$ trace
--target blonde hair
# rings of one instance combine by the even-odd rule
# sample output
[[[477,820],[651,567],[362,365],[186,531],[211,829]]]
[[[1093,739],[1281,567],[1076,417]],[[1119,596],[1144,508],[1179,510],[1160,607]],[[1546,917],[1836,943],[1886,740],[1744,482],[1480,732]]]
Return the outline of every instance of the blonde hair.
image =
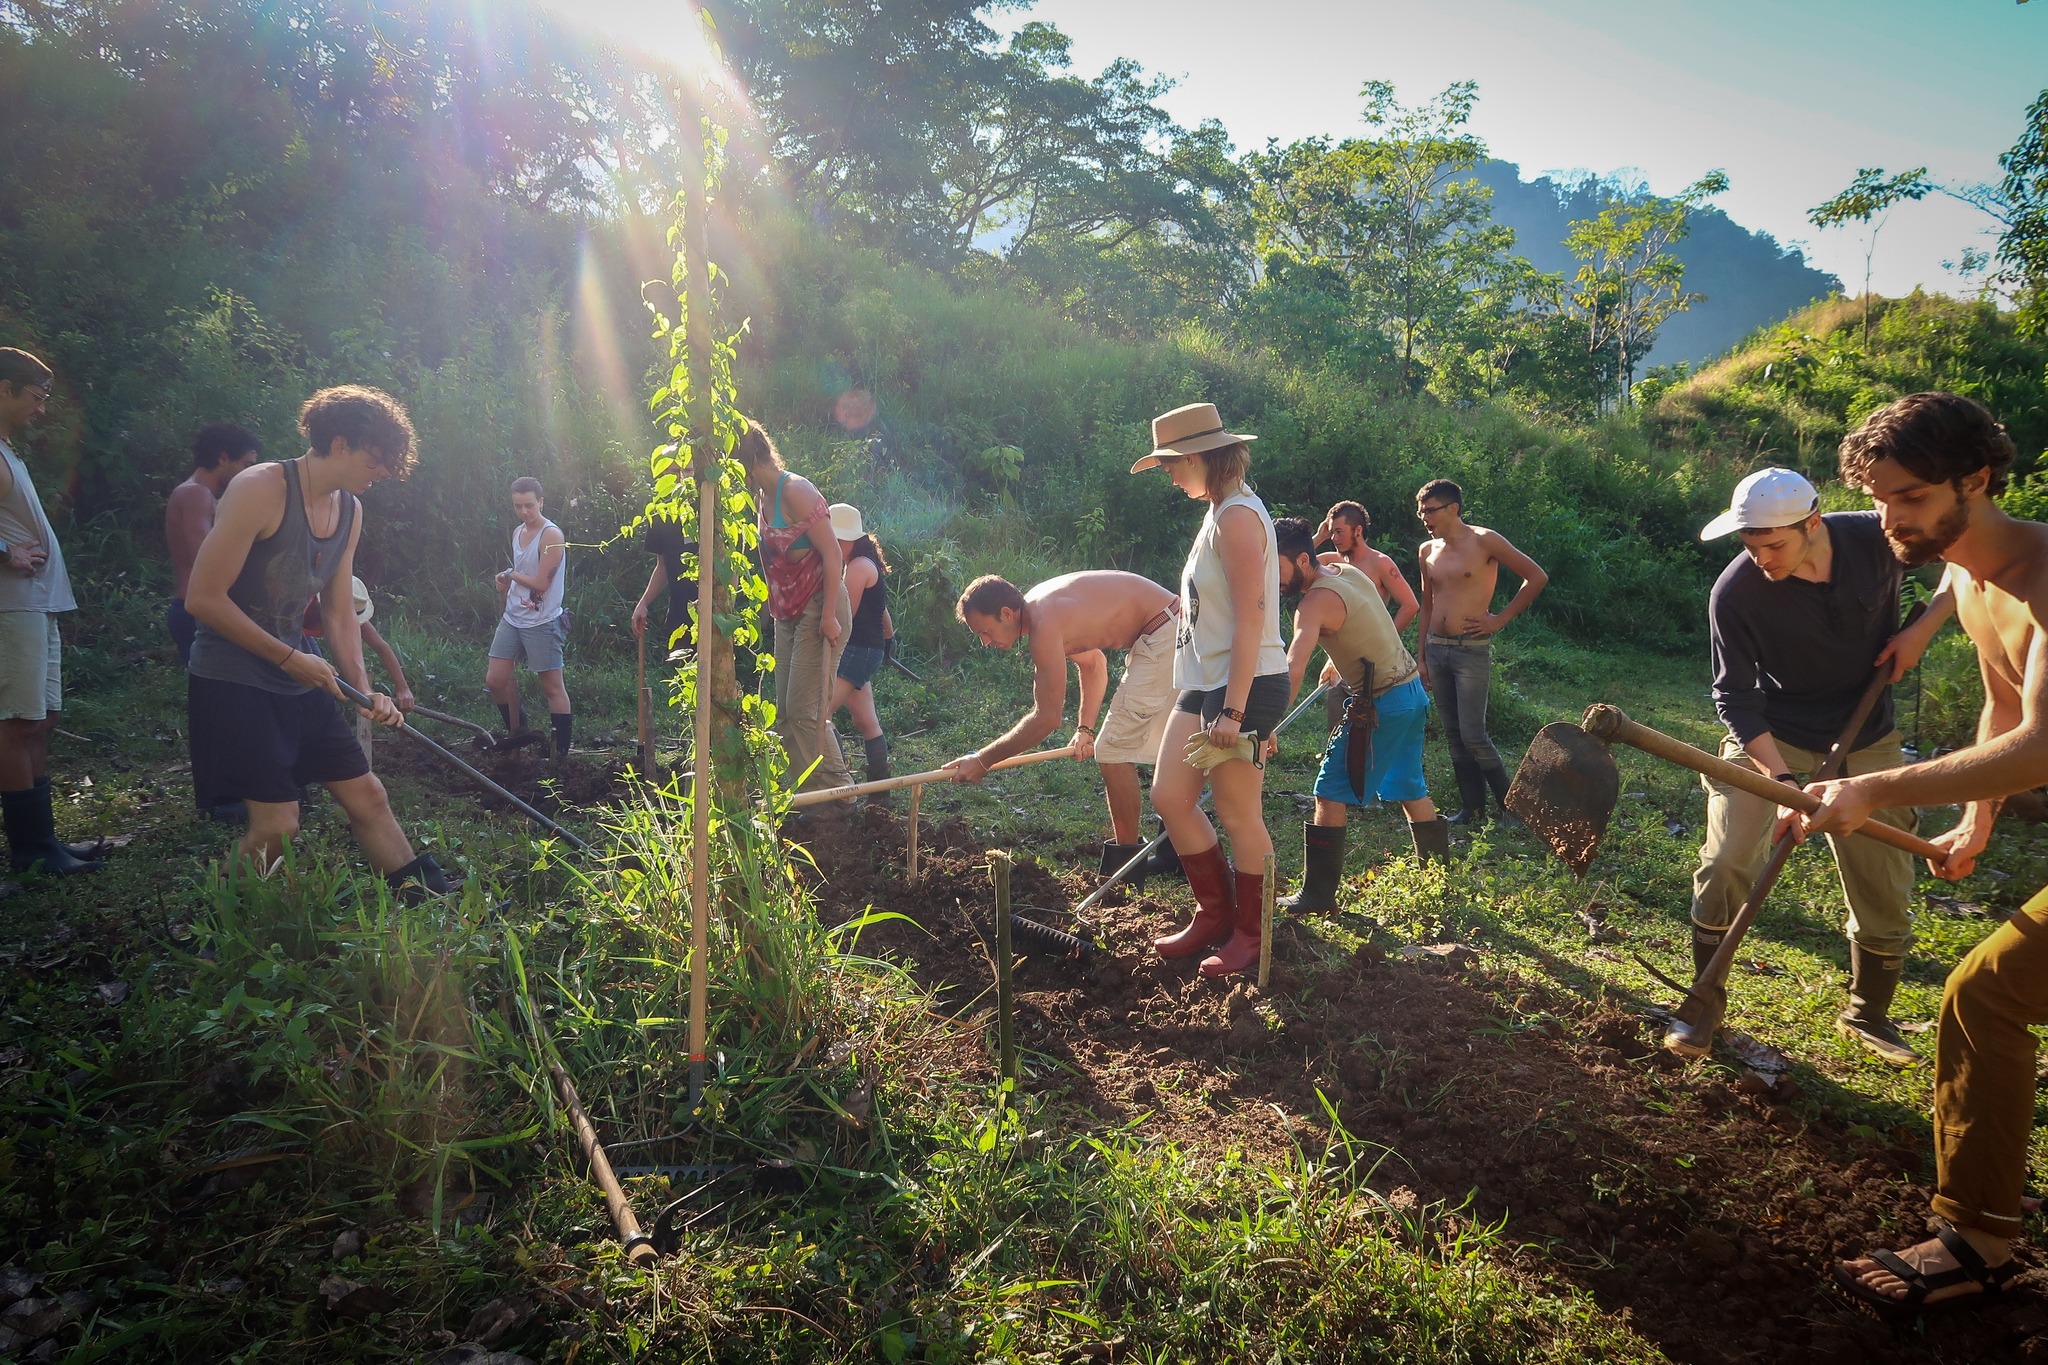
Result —
[[[1219,504],[1237,492],[1240,487],[1248,487],[1248,473],[1251,461],[1249,444],[1240,441],[1202,451],[1194,457],[1202,461],[1205,472],[1204,498],[1213,504]]]

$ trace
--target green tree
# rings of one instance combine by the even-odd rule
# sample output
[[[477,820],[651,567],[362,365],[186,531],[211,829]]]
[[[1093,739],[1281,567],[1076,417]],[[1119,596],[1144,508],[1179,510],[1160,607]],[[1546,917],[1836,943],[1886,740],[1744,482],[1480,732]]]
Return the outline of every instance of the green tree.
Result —
[[[1919,201],[1935,189],[1924,166],[1889,177],[1881,168],[1861,168],[1847,188],[1808,212],[1809,221],[1820,229],[1856,221],[1870,226],[1866,242],[1866,267],[1863,295],[1863,339],[1867,348],[1870,340],[1871,302],[1871,279],[1876,241],[1889,209],[1900,202]]]
[[[1705,297],[1683,289],[1684,264],[1670,249],[1687,235],[1689,213],[1707,200],[1726,191],[1729,182],[1725,173],[1716,169],[1670,199],[1643,193],[1615,195],[1596,217],[1572,222],[1565,243],[1580,264],[1568,290],[1568,305],[1583,327],[1588,353],[1611,352],[1617,384],[1617,402],[1626,405],[1636,366],[1652,346],[1662,323]]]
[[[2001,156],[2000,164],[2006,174],[1999,190],[2007,212],[1996,252],[1997,280],[2011,290],[2018,304],[2023,333],[2030,336],[2048,335],[2048,90],[2044,90],[2028,108],[2025,124],[2013,147]]]

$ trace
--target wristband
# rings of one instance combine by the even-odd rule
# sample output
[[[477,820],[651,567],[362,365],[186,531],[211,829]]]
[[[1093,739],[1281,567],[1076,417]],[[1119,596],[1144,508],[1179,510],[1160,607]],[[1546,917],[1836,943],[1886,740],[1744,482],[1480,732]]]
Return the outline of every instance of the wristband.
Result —
[[[1242,725],[1246,722],[1247,716],[1243,710],[1224,706],[1220,712],[1221,717],[1230,719]]]
[[[278,661],[276,666],[283,668],[299,651],[288,646],[287,649],[287,654],[283,660]]]
[[[1077,724],[1077,731],[1088,734],[1091,738],[1096,736],[1096,728],[1086,724]]]

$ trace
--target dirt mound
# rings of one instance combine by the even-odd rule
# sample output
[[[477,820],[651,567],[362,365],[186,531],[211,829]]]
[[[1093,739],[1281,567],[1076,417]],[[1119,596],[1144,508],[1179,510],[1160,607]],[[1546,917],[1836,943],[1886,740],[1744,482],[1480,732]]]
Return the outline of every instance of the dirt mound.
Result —
[[[546,814],[572,813],[616,801],[626,792],[624,774],[631,758],[602,751],[572,752],[560,761],[552,759],[546,742],[516,748],[486,751],[467,743],[443,742],[445,747],[511,792]],[[403,775],[440,790],[471,792],[486,810],[510,811],[510,804],[480,786],[441,757],[403,735],[378,736],[374,761],[377,771]]]
[[[1529,1272],[1582,1286],[1681,1362],[2021,1359],[2048,1357],[2048,1317],[2034,1287],[2048,1277],[2033,1269],[2021,1291],[1981,1313],[1951,1315],[1923,1335],[1898,1333],[1851,1308],[1826,1279],[1828,1260],[1923,1237],[1931,1162],[1925,1115],[1899,1115],[1887,1132],[1833,1116],[1786,1081],[1770,1093],[1723,1067],[1683,1068],[1658,1049],[1647,1022],[1491,969],[1483,952],[1430,953],[1408,962],[1370,942],[1348,953],[1289,920],[1276,926],[1274,989],[1202,980],[1191,962],[1166,963],[1149,950],[1150,938],[1179,928],[1191,911],[1184,885],[1174,881],[1100,913],[1088,927],[1105,948],[1086,963],[1043,954],[1018,940],[1017,1033],[1036,1088],[1108,1123],[1127,1124],[1199,1154],[1278,1157],[1295,1145],[1318,1154],[1330,1138],[1324,1098],[1377,1163],[1369,1182],[1399,1204],[1444,1201],[1439,1227],[1499,1219]],[[921,884],[903,885],[904,824],[897,814],[861,810],[843,835],[816,843],[822,916],[841,923],[872,905],[913,918],[867,929],[859,950],[902,959],[945,1009],[969,1016],[993,1010],[993,901],[986,850],[958,823],[925,828]],[[1068,910],[1094,883],[1075,848],[1060,867],[1020,860],[1011,877],[1017,913],[1076,929]]]

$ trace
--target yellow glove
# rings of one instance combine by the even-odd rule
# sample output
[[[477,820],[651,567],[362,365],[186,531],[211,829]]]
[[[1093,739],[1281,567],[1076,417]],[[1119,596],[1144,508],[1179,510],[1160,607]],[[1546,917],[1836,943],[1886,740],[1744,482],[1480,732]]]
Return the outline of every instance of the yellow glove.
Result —
[[[1190,736],[1185,747],[1185,758],[1189,764],[1206,773],[1231,760],[1256,761],[1257,746],[1253,736],[1241,734],[1230,747],[1219,747],[1211,742],[1208,732],[1204,730]]]

